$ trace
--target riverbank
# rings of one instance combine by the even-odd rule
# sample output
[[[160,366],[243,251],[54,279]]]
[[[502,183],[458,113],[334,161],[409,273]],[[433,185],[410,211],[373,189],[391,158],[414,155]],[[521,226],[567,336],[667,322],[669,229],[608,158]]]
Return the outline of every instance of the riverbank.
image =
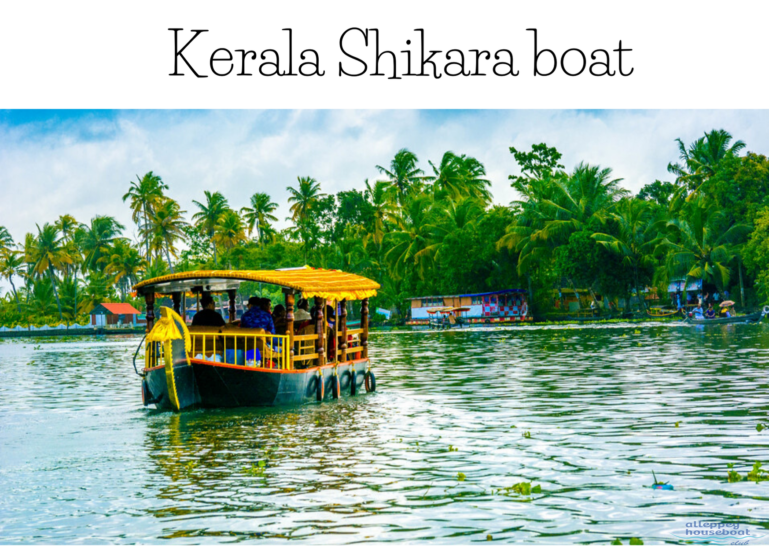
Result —
[[[145,332],[144,326],[136,328],[94,328],[90,327],[61,329],[33,330],[15,330],[0,332],[0,338],[39,337],[46,337],[77,336],[81,335],[92,336],[138,334]]]

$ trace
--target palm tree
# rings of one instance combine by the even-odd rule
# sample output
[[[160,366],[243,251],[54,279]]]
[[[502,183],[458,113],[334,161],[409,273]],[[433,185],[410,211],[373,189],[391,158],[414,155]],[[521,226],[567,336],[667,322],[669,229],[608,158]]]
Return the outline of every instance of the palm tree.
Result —
[[[388,169],[378,165],[376,167],[379,172],[387,176],[385,181],[397,196],[398,201],[403,203],[406,195],[414,184],[417,184],[424,180],[423,171],[417,167],[418,157],[412,152],[404,148],[397,152],[391,161]]]
[[[18,312],[21,313],[21,306],[17,290],[13,281],[13,276],[16,275],[20,276],[23,275],[23,267],[24,263],[22,255],[18,252],[6,248],[0,255],[0,276],[8,280],[11,285],[12,289],[17,305]]]
[[[179,204],[172,199],[166,198],[154,211],[150,216],[146,236],[149,241],[150,237],[158,252],[165,252],[169,268],[173,273],[173,266],[171,261],[171,257],[177,257],[176,247],[176,243],[180,241],[184,241],[186,237],[184,230],[187,224],[182,215],[187,211],[180,210]]]
[[[264,246],[264,241],[265,231],[268,231],[270,227],[270,222],[276,222],[277,218],[272,214],[278,207],[277,203],[272,202],[269,194],[257,192],[250,197],[250,207],[242,207],[241,212],[244,216],[248,230],[248,234],[250,237],[255,227],[256,229],[258,238],[262,246]]]
[[[333,268],[351,272],[358,272],[366,266],[366,254],[363,242],[363,237],[361,231],[363,228],[360,226],[347,225],[344,229],[343,236],[334,244]]]
[[[221,217],[215,229],[214,238],[214,242],[221,245],[228,251],[238,244],[246,240],[246,235],[242,219],[235,211],[229,210]]]
[[[65,265],[72,261],[62,245],[62,241],[59,235],[58,229],[53,225],[45,223],[43,227],[37,226],[38,234],[32,249],[32,254],[34,258],[34,272],[39,275],[47,274],[55,297],[59,313],[60,320],[63,320],[61,305],[56,285],[56,280],[55,271],[63,269]]]
[[[656,250],[657,255],[666,254],[665,269],[669,277],[684,277],[687,286],[690,279],[700,279],[704,282],[712,282],[721,292],[728,285],[730,277],[729,263],[734,259],[734,244],[739,243],[751,230],[751,226],[743,224],[726,225],[726,214],[701,197],[689,204],[680,217],[667,221],[669,235],[660,240]]]
[[[580,163],[567,178],[558,174],[540,179],[532,178],[517,187],[523,194],[523,199],[514,203],[521,210],[514,223],[508,227],[506,235],[498,241],[498,246],[519,250],[518,271],[523,274],[532,263],[540,263],[550,257],[554,248],[567,242],[572,233],[595,226],[611,209],[617,201],[629,193],[618,185],[621,179],[613,179],[611,169]]]
[[[609,217],[618,227],[618,236],[602,233],[594,233],[592,237],[610,251],[622,257],[623,263],[633,268],[635,288],[642,310],[646,311],[646,308],[639,281],[639,267],[645,267],[654,266],[656,262],[653,256],[653,246],[657,241],[651,236],[654,226],[648,201],[630,198],[620,201]]]
[[[290,195],[288,202],[291,204],[290,209],[291,215],[290,220],[294,221],[294,226],[291,231],[296,235],[298,235],[303,244],[304,250],[305,261],[307,261],[307,246],[315,221],[312,214],[317,205],[319,199],[326,196],[320,192],[320,185],[313,177],[297,177],[298,187],[294,188],[289,186],[287,189]]]
[[[365,184],[366,188],[365,193],[373,208],[373,226],[369,236],[379,248],[381,246],[385,233],[386,221],[393,211],[388,195],[389,182],[379,181],[375,182],[372,187],[367,178]]]
[[[687,149],[680,137],[677,141],[680,157],[680,163],[672,163],[668,165],[668,171],[676,176],[676,182],[685,190],[696,190],[716,173],[722,161],[737,154],[745,148],[745,143],[740,140],[732,143],[733,136],[726,131],[722,129],[711,131],[695,141]]]
[[[80,225],[72,215],[66,214],[64,215],[60,215],[58,220],[56,221],[55,225],[62,235],[62,238],[66,241],[71,241],[73,238],[77,229]]]
[[[204,236],[208,237],[212,241],[214,256],[214,263],[216,267],[218,261],[216,244],[213,239],[217,224],[226,212],[230,210],[227,199],[219,192],[213,192],[205,191],[206,202],[204,204],[194,200],[192,201],[198,208],[200,212],[195,213],[192,218],[196,226]]]
[[[89,225],[81,224],[75,234],[75,239],[84,256],[84,265],[86,269],[104,271],[105,262],[109,260],[110,249],[122,232],[125,227],[112,217],[108,216],[95,216],[91,220]]]
[[[390,265],[393,275],[397,278],[403,278],[407,270],[413,266],[418,264],[420,274],[423,278],[429,265],[427,258],[437,249],[434,242],[434,232],[436,225],[433,212],[430,207],[430,200],[429,196],[422,194],[408,199],[405,205],[391,219],[392,226],[391,230],[385,237],[385,243],[388,248],[384,258]]]
[[[124,300],[130,287],[138,281],[140,274],[147,268],[147,262],[142,257],[137,249],[132,246],[128,240],[124,239],[118,239],[115,242],[110,254],[109,259],[104,270],[106,273],[114,276],[114,282],[120,287]]]
[[[154,210],[164,199],[164,190],[168,190],[168,186],[162,181],[161,177],[150,171],[141,178],[137,175],[137,182],[131,182],[131,186],[129,190],[122,198],[124,202],[130,199],[130,206],[133,214],[132,219],[138,226],[141,233],[149,234],[146,228],[149,222],[150,215]],[[145,258],[149,259],[150,247],[148,234],[144,239],[146,250]],[[139,221],[143,218],[143,223]]]
[[[424,180],[433,181],[433,192],[440,197],[444,195],[448,196],[452,199],[460,199],[464,197],[473,197],[488,203],[491,199],[489,188],[491,184],[489,180],[483,178],[486,174],[484,166],[477,159],[463,155],[459,156],[448,150],[443,156],[438,167],[430,161],[428,161],[433,170],[434,176],[426,176]]]
[[[8,230],[4,226],[0,226],[0,250],[2,250],[13,246],[14,242],[12,237]]]
[[[297,177],[298,187],[294,188],[290,186],[286,188],[290,195],[288,201],[291,204],[290,211],[292,215],[290,219],[297,225],[311,221],[311,213],[318,200],[326,195],[320,192],[320,185],[313,177]]]

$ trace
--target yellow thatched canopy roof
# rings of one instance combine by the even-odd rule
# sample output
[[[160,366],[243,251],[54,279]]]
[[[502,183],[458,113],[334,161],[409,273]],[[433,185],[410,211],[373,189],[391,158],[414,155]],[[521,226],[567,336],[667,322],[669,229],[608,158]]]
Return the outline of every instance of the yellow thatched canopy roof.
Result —
[[[169,294],[175,292],[193,292],[197,291],[220,292],[237,288],[242,281],[261,282],[286,287],[300,291],[305,298],[319,297],[337,300],[356,300],[374,296],[381,285],[365,277],[337,270],[315,269],[306,266],[301,268],[278,270],[250,271],[214,270],[204,270],[171,274],[139,282],[134,288],[140,295],[148,291],[163,294]]]

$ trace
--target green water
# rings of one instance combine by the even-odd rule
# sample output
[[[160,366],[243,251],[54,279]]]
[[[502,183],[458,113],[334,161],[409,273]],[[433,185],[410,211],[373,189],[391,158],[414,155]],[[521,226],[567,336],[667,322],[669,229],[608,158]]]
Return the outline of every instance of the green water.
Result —
[[[177,414],[145,410],[130,360],[139,339],[0,340],[0,542],[83,543],[259,541],[278,544],[289,538],[324,544],[429,540],[443,544],[493,539],[510,542],[605,543],[617,537],[641,537],[645,543],[675,542],[687,523],[701,520],[738,523],[755,534],[769,535],[769,483],[726,482],[728,462],[744,475],[756,460],[769,465],[769,430],[757,432],[756,423],[769,421],[769,325],[732,325],[709,327],[653,324],[374,334],[370,345],[379,392],[341,401],[279,409],[198,410]],[[541,485],[542,493],[526,496],[495,491],[524,481]],[[651,490],[652,473],[674,485],[674,491]]]

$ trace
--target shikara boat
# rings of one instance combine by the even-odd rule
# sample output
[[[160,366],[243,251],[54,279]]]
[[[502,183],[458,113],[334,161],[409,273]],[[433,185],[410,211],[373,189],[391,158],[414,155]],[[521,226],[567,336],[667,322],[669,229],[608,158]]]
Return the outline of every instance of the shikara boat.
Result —
[[[682,314],[682,311],[679,309],[671,309],[661,308],[646,308],[646,316],[653,318],[662,318],[671,317]]]
[[[436,328],[443,328],[462,327],[465,323],[463,313],[467,313],[470,309],[467,307],[439,307],[426,310],[429,315],[429,326]]]
[[[769,312],[769,306],[766,306],[762,311],[746,315],[741,315],[729,317],[721,317],[709,319],[705,318],[701,319],[694,318],[693,316],[686,316],[683,322],[699,325],[710,325],[736,323],[748,323],[761,321]]]
[[[192,406],[213,407],[267,406],[319,401],[376,390],[376,381],[368,355],[369,313],[369,297],[374,296],[380,284],[364,277],[339,271],[305,267],[289,270],[261,271],[198,271],[172,274],[144,281],[133,287],[146,301],[147,333],[144,340],[145,364],[141,371],[143,404],[177,411]],[[262,330],[242,328],[234,321],[237,292],[241,282],[261,282],[283,287],[286,311],[286,335],[273,335]],[[222,327],[189,327],[179,314],[183,297],[225,293],[229,301],[229,323]],[[314,304],[311,320],[295,325],[293,307],[299,293]],[[349,328],[347,323],[348,301],[361,300],[360,328]],[[160,306],[160,318],[155,322],[155,299],[170,296],[174,308]],[[334,317],[324,317],[328,305],[335,310]]]

